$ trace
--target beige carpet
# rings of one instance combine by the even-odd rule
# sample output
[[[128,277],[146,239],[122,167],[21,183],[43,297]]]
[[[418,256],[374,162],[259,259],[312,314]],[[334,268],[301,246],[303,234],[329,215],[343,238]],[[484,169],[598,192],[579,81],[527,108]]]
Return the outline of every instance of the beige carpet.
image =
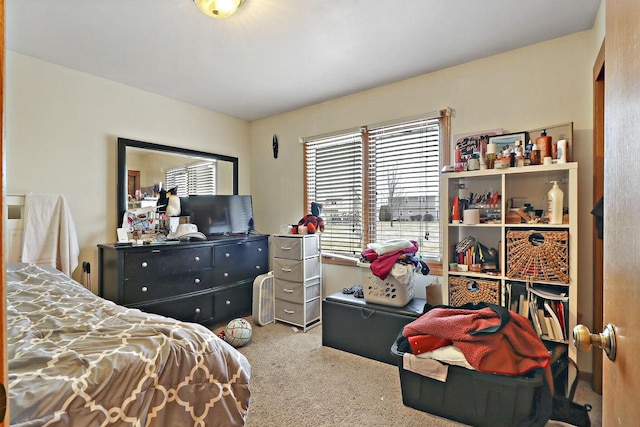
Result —
[[[331,348],[322,346],[322,326],[318,326],[304,333],[298,328],[282,323],[256,326],[250,318],[246,318],[253,324],[253,335],[250,343],[239,349],[248,359],[252,365],[251,388],[251,401],[247,423],[247,427],[283,427],[290,426],[309,427],[332,426],[402,426],[439,427],[460,426],[461,424],[404,406],[402,401],[398,367],[372,360]],[[600,396],[592,393],[586,384],[581,384],[576,395],[576,400],[594,405],[591,417],[593,426],[600,426]],[[224,325],[212,328],[216,333],[222,330]],[[548,426],[556,425],[551,421]]]

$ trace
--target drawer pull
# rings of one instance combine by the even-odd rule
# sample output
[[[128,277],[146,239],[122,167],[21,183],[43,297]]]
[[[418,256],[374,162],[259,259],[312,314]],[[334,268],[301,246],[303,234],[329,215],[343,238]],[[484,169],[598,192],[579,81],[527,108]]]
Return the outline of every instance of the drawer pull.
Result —
[[[260,246],[258,249],[258,252],[262,252],[262,248]]]
[[[230,300],[226,300],[225,303],[227,305],[231,305],[231,301]]]
[[[197,262],[200,261],[200,257],[198,256],[197,256],[193,259]]]
[[[141,289],[142,292],[147,292],[148,290],[149,289],[145,286],[144,285]]]
[[[225,257],[228,257],[226,258],[230,257],[230,254],[229,253],[225,253]]]
[[[144,268],[146,268],[148,265],[148,263],[146,262],[142,262],[141,266]]]
[[[226,271],[223,275],[225,276],[223,277],[228,277],[229,275],[228,271],[227,273]]]
[[[294,314],[295,312],[291,310],[286,310],[285,308],[284,312],[288,314]]]
[[[256,269],[259,270],[261,269],[261,266],[260,265],[256,265]]]
[[[290,247],[281,247],[281,250],[286,251],[293,249]]]
[[[283,289],[283,292],[288,293],[292,293],[295,291],[291,289]]]
[[[199,314],[201,311],[201,309],[200,308],[196,308],[195,311],[195,313]]]
[[[193,281],[197,284],[199,284],[201,282],[199,278],[197,278]]]
[[[284,272],[290,272],[293,270],[290,268],[284,268],[284,267],[280,269]]]

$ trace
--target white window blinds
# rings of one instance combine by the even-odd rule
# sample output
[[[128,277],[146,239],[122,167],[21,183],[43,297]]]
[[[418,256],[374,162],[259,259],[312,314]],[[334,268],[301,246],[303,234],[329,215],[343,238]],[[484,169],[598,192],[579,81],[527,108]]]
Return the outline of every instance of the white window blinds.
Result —
[[[305,144],[306,162],[306,179],[307,205],[309,210],[312,200],[323,204],[322,217],[325,222],[325,231],[322,237],[323,250],[336,253],[354,255],[359,254],[361,250],[363,229],[363,174],[364,154],[362,137],[359,130],[310,139]]]
[[[314,200],[322,204],[325,229],[322,239],[323,251],[357,257],[369,242],[403,238],[418,242],[422,258],[436,262],[440,259],[439,186],[441,119],[439,112],[334,134],[305,139],[305,162],[306,196],[307,207]]]
[[[440,122],[439,118],[422,118],[370,127],[368,131],[369,147],[369,207],[371,230],[370,236],[372,241],[382,241],[396,239],[414,240],[418,243],[422,256],[431,260],[439,260],[440,249],[439,236],[439,174]]]
[[[167,190],[177,186],[177,192],[178,196],[183,197],[190,195],[207,195],[216,194],[216,161],[205,161],[186,165],[179,167],[170,169],[165,172]]]

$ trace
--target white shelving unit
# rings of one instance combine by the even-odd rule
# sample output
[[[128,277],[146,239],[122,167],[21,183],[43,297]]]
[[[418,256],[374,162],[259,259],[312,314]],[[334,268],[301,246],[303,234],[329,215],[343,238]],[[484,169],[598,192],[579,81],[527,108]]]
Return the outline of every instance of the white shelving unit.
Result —
[[[567,336],[561,340],[554,340],[542,335],[543,340],[549,344],[557,343],[568,346],[568,356],[576,361],[576,349],[570,338],[573,329],[577,322],[578,280],[578,163],[572,163],[507,168],[442,174],[441,188],[442,192],[441,218],[447,222],[443,231],[443,277],[446,290],[443,296],[445,304],[449,304],[451,278],[468,278],[470,283],[475,280],[495,283],[499,285],[500,304],[510,308],[512,303],[505,299],[510,295],[509,288],[534,287],[567,294],[568,312],[565,331]],[[514,257],[510,263],[508,256],[508,236],[519,234],[509,232],[538,231],[537,238],[550,232],[568,232],[566,266],[565,270],[568,277],[555,277],[545,280],[540,277],[513,277],[513,271],[509,274],[509,268],[515,261]],[[484,194],[497,191],[501,198],[495,208],[500,217],[492,222],[473,225],[451,223],[451,209],[454,198],[466,199],[471,194]],[[499,251],[497,272],[449,271],[449,263],[455,262],[456,244],[470,236],[488,248],[495,248]],[[521,207],[530,203],[535,210],[547,211],[547,193],[552,187],[552,181],[557,181],[564,194],[563,206],[565,214],[563,224],[556,225],[540,223],[505,223],[510,208]],[[550,261],[553,266],[559,265],[556,261]],[[462,280],[452,280],[459,285]]]

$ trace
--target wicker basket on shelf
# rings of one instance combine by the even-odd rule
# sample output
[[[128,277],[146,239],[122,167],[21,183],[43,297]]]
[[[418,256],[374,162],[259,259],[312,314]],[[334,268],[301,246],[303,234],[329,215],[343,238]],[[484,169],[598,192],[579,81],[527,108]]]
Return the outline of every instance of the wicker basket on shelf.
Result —
[[[500,282],[496,280],[483,279],[458,276],[449,276],[449,305],[457,307],[469,303],[475,303],[486,302],[496,304],[500,304]]]
[[[506,277],[513,278],[530,279],[536,281],[558,282],[565,284],[569,283],[568,249],[569,231],[509,230],[506,237],[507,267]]]

